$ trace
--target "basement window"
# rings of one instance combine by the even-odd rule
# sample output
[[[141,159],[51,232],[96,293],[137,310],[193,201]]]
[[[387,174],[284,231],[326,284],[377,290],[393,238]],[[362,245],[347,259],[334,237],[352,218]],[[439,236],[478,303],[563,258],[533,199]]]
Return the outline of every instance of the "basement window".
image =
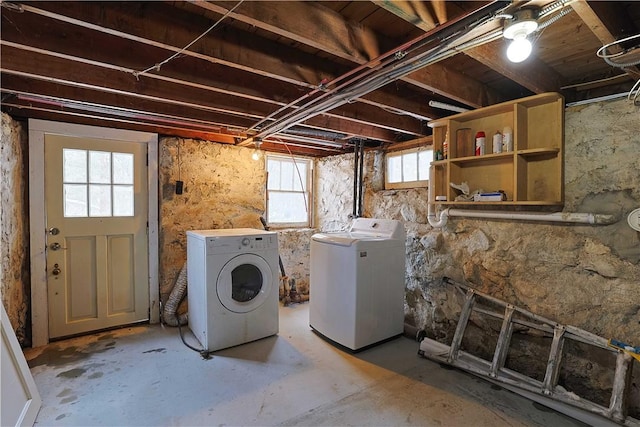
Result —
[[[430,148],[419,147],[410,149],[391,152],[386,153],[385,189],[389,189],[427,187],[429,174],[429,165],[433,158],[433,150]]]
[[[311,226],[312,198],[312,170],[313,164],[311,159],[302,157],[267,155],[266,164],[268,177],[267,182],[267,221],[269,225],[277,227],[307,227]]]

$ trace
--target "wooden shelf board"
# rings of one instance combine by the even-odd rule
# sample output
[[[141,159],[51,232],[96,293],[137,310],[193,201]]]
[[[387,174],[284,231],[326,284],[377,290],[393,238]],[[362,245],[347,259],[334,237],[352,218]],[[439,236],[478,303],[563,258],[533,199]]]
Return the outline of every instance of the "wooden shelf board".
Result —
[[[489,159],[496,159],[513,157],[514,152],[505,152],[501,153],[491,154],[487,154],[480,156],[472,156],[456,158],[448,159],[452,163],[471,163],[476,162],[480,163],[485,161]]]

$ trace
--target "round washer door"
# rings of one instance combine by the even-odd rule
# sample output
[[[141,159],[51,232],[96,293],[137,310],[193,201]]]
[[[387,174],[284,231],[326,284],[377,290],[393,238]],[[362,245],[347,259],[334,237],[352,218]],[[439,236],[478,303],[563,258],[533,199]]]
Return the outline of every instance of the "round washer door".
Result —
[[[272,280],[273,273],[267,262],[261,257],[255,254],[241,254],[228,261],[220,271],[216,285],[218,297],[225,308],[235,313],[246,313],[260,307],[269,296],[273,285]]]

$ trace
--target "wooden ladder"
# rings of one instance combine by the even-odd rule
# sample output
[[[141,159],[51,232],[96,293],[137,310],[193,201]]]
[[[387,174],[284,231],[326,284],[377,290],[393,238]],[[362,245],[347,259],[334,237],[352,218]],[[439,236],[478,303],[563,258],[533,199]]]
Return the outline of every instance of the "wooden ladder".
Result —
[[[504,386],[509,389],[573,417],[591,423],[603,417],[616,423],[631,426],[640,426],[640,421],[627,416],[627,400],[631,380],[634,357],[630,353],[619,348],[611,347],[607,339],[572,326],[562,325],[523,309],[512,305],[445,277],[442,281],[454,286],[464,294],[464,302],[453,338],[450,346],[428,338],[421,341],[419,355],[457,367]],[[563,348],[566,340],[572,340],[612,352],[616,354],[616,364],[609,407],[604,406],[577,396],[558,384],[559,375],[563,357]],[[545,371],[544,380],[540,381],[505,367],[511,339],[515,325],[545,332],[553,335]],[[472,312],[503,320],[491,362],[460,349]],[[481,303],[488,303],[492,307],[503,307],[503,313],[481,307]]]

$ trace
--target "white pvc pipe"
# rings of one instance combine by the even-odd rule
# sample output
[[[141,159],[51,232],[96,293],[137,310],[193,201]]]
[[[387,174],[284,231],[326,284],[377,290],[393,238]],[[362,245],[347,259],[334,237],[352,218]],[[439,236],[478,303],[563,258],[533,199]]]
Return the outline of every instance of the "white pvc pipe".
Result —
[[[429,172],[428,195],[428,204],[427,206],[428,210],[427,219],[430,225],[435,228],[440,228],[445,226],[447,221],[447,216],[446,211],[440,212],[440,216],[436,220],[436,213],[434,212],[435,206],[432,202],[434,198],[433,191],[433,185],[431,184],[435,182],[435,174],[433,165],[430,165]]]
[[[492,211],[482,211],[454,209],[446,209],[447,216],[451,216],[475,218],[502,219],[509,219],[527,221],[558,222],[565,223],[580,223],[598,225],[610,224],[616,221],[614,215],[587,213],[555,212],[551,213],[541,212],[514,212]]]
[[[434,199],[433,194],[433,185],[435,177],[434,167],[430,165],[429,174],[428,197],[428,210],[427,219],[430,225],[435,228],[440,228],[445,226],[449,217],[460,217],[490,219],[505,219],[525,221],[555,222],[566,223],[579,223],[597,225],[605,225],[614,223],[616,220],[615,215],[588,213],[554,212],[553,213],[541,212],[517,212],[466,210],[448,208],[442,211],[437,215],[435,211],[435,204],[431,201]]]

